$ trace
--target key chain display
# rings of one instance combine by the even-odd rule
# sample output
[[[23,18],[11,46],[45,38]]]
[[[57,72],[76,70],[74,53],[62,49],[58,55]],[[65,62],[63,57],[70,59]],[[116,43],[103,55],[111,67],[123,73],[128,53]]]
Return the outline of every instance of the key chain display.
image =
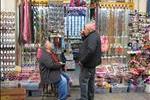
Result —
[[[131,73],[132,77],[130,81],[131,84],[129,85],[136,87],[140,86],[142,82],[146,84],[146,86],[149,86],[149,81],[145,81],[149,79],[150,73],[149,75],[150,67],[150,48],[150,41],[149,37],[150,27],[150,18],[144,13],[136,11],[132,11],[130,15],[130,20],[131,18],[129,25],[129,37],[128,50],[127,54],[128,53],[130,57],[129,63],[128,61],[129,72]],[[130,89],[131,91],[135,89],[132,86]],[[146,90],[147,92],[148,94],[148,90]]]
[[[63,0],[59,0],[55,1],[53,0],[49,0],[48,11],[49,12],[48,15],[48,20],[49,18],[48,22],[49,32],[57,34],[56,33],[64,34],[64,11]]]
[[[7,75],[10,71],[11,72],[15,71],[15,67],[16,65],[15,60],[16,62],[15,58],[16,60],[16,45],[15,47],[16,42],[15,37],[16,39],[15,34],[16,33],[15,29],[16,31],[15,26],[15,12],[10,12],[2,11],[0,15],[1,15],[0,25],[1,23],[0,29],[1,33],[0,31],[0,38],[1,36],[0,43],[0,61],[1,71],[1,75],[2,77],[0,78],[4,79],[8,78]]]

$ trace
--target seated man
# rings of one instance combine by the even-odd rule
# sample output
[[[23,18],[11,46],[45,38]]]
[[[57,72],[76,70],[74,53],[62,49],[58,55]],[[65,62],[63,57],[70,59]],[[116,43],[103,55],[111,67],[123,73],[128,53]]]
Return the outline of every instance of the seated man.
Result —
[[[65,77],[61,74],[61,70],[63,66],[64,68],[64,65],[59,62],[56,55],[53,53],[52,48],[52,44],[49,40],[45,40],[44,42],[44,46],[43,48],[39,48],[37,54],[38,61],[39,61],[41,80],[42,83],[50,84],[53,83],[57,86],[58,92],[58,99],[61,100],[66,100],[67,98],[68,92],[67,85],[67,81]]]

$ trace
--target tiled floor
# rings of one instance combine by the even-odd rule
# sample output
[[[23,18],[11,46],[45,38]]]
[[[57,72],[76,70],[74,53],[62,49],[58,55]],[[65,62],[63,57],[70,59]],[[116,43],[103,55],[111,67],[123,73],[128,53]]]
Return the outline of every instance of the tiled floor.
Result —
[[[150,94],[144,93],[109,93],[107,94],[95,94],[95,99],[93,100],[150,100]],[[77,97],[78,99],[80,95],[79,90],[79,88],[72,88],[71,91],[71,97],[68,98],[68,100],[76,100]],[[40,97],[27,97],[27,99],[25,100],[42,100],[42,98]],[[57,99],[52,97],[48,97],[43,100],[57,100]]]

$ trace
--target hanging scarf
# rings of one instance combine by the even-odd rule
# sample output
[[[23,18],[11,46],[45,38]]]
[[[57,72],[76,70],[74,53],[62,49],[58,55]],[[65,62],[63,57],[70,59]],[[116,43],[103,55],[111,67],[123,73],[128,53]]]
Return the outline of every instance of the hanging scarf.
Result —
[[[56,52],[55,54],[52,50],[50,54],[52,59],[55,63],[60,64],[60,59],[59,61],[57,54],[56,56]]]
[[[49,53],[52,59],[55,63],[60,64],[60,60],[58,58],[57,54],[52,51],[50,52],[52,53]],[[39,60],[41,58],[42,54],[42,48],[38,48],[36,58],[37,56],[37,60]]]
[[[29,2],[26,0],[24,0],[24,5],[25,3],[24,8],[24,20],[23,33],[23,40],[25,43],[29,43],[31,40],[31,27],[30,19],[30,15],[29,11],[30,13],[29,9],[30,7],[29,6]]]

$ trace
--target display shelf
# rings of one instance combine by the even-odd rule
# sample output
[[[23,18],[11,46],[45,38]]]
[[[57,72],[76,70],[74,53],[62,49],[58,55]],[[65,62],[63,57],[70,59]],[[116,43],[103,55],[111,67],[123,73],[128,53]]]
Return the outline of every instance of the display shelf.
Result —
[[[99,2],[99,6],[102,8],[125,8],[133,10],[134,8],[134,3],[132,2]]]
[[[87,14],[87,8],[85,7],[68,7],[66,8],[67,12],[65,15],[65,19],[64,17],[65,21],[65,24],[64,22],[65,28],[65,35],[68,39],[73,37],[78,38],[80,37],[80,31],[83,29],[86,22]]]
[[[101,41],[102,53],[102,61],[101,65],[97,66],[96,71],[96,78],[98,77],[102,80],[98,82],[96,82],[96,84],[100,84],[102,85],[97,87],[107,87],[106,84],[110,85],[112,87],[111,90],[112,93],[117,92],[127,92],[127,85],[129,77],[128,78],[129,72],[128,61],[129,56],[127,52],[128,50],[129,32],[130,31],[129,28],[128,24],[129,24],[130,17],[129,15],[132,10],[134,6],[134,5],[131,1],[130,3],[128,2],[100,2],[98,7],[97,10],[97,17],[96,21],[97,25],[97,31],[100,36]],[[117,84],[115,87],[114,84]]]
[[[36,57],[38,44],[25,44],[23,48],[22,49],[22,63],[21,63],[23,68],[23,66],[26,67],[37,67],[38,64],[37,59]]]
[[[10,79],[7,76],[7,74],[15,71],[16,61],[16,44],[15,46],[16,40],[16,32],[15,25],[16,27],[15,18],[15,12],[8,12],[2,11],[0,17],[1,17],[0,24],[1,25],[0,28],[0,33],[1,31],[0,35],[1,39],[0,40],[0,53],[1,53],[0,57],[0,61],[1,71],[0,69],[1,75],[2,77],[0,78],[4,81],[6,79]]]
[[[130,23],[132,23],[132,24],[129,25],[129,28],[133,31],[130,31],[128,49],[131,52],[127,52],[129,53],[129,57],[130,61],[128,62],[129,70],[131,75],[131,79],[130,86],[133,85],[131,86],[137,87],[137,90],[142,89],[144,89],[140,87],[142,87],[150,81],[145,82],[147,81],[143,82],[148,78],[148,76],[144,77],[147,72],[149,69],[149,54],[150,56],[149,49],[149,45],[148,41],[150,40],[149,37],[149,31],[150,26],[149,19],[145,13],[137,12],[139,11],[133,11],[135,12],[131,12],[130,17],[131,18]],[[144,91],[145,90],[141,91],[144,92]],[[136,82],[136,86],[135,84]],[[134,25],[133,23],[134,22]],[[132,87],[131,88],[132,90]]]
[[[141,54],[143,52],[140,50],[136,51],[127,51],[128,54]]]
[[[50,1],[52,0],[49,0],[48,7],[48,21],[47,19],[48,23],[48,28],[49,30],[47,31],[54,33],[60,33],[62,36],[64,33],[64,8],[63,1],[61,0],[56,1],[54,0]]]

